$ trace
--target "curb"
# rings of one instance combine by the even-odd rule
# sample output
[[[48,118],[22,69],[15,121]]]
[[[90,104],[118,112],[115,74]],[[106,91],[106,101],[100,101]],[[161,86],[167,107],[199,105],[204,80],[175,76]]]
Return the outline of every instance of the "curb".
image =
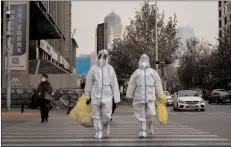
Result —
[[[23,117],[40,117],[40,113],[21,113],[7,112],[2,112],[2,118],[10,118],[14,117],[12,118]],[[52,116],[56,116],[56,114],[49,114],[50,118]]]

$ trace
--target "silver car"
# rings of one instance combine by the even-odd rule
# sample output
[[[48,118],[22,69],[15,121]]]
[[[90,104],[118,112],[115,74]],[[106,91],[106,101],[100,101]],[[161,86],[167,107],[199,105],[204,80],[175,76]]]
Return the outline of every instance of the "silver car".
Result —
[[[173,99],[173,109],[174,111],[183,110],[198,110],[205,111],[205,102],[201,97],[201,96],[197,91],[193,90],[180,90]]]

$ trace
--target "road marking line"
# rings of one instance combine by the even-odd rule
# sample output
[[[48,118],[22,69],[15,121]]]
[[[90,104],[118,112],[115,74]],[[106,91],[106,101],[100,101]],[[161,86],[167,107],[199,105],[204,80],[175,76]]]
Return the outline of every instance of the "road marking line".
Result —
[[[9,135],[7,136],[3,135],[2,138],[56,138],[60,137],[65,138],[69,138],[78,136],[78,135],[75,134],[76,135],[70,135],[72,134],[68,135],[58,134],[58,135],[56,134],[52,136],[50,135],[40,135],[42,136],[37,135],[31,136],[32,135],[27,136],[29,135],[23,135],[17,136]],[[219,137],[216,135],[200,135],[196,134],[195,136],[195,134],[191,135],[176,135],[178,134],[172,135],[156,135],[154,134],[155,139],[157,137],[207,137],[205,138],[212,137]],[[114,137],[121,137],[121,134],[113,134],[113,132],[111,136]],[[83,137],[84,137],[84,135],[80,135],[79,136]],[[84,134],[87,135],[89,134]],[[133,137],[132,135],[131,137]],[[136,137],[135,135],[134,137]]]
[[[140,142],[149,141],[229,141],[229,139],[223,138],[147,138],[145,139],[107,139],[104,141],[111,142],[130,142],[139,140]],[[99,141],[101,140],[91,139],[38,139],[34,140],[22,139],[4,139],[6,140],[2,140],[2,142],[94,142]],[[102,139],[101,141],[103,141]]]
[[[71,143],[71,144],[64,143],[66,144],[40,144],[33,144],[33,146],[38,147],[44,146],[45,147],[49,147],[66,146],[64,147],[69,146],[133,146],[131,147],[138,146],[177,146],[175,147],[184,146],[197,146],[195,147],[202,146],[209,146],[207,147],[215,146],[213,147],[221,146],[225,146],[230,147],[231,145],[231,143],[211,143],[205,144],[185,143],[157,143],[153,144],[153,142],[149,142],[151,143],[121,143],[113,144],[115,143],[110,144],[110,143],[105,144],[99,143],[94,143],[94,145],[90,144],[79,143],[75,144]],[[25,144],[2,144],[2,146],[9,146],[18,147],[16,146],[25,147],[31,147],[31,144],[27,144],[23,143]]]
[[[159,130],[161,129],[155,131],[166,132],[187,132],[185,131],[190,132],[201,132],[201,130],[176,130],[178,129],[174,130]],[[112,129],[113,132],[123,132],[121,133],[128,132],[137,132],[138,130],[139,129],[133,130],[121,130],[123,129],[119,130],[114,129],[116,130],[114,130]],[[50,131],[54,132],[54,131],[58,133],[64,132],[61,130],[48,130],[42,129],[40,130],[38,131],[43,131],[42,130],[45,132],[46,131]],[[75,133],[81,132],[78,130],[65,130],[65,132],[77,132]],[[25,130],[25,132],[34,133],[32,132],[37,132],[38,130],[34,130],[28,131]],[[85,133],[88,132],[89,132],[89,130],[82,130],[80,131]],[[13,130],[15,131],[3,131],[6,132],[10,132],[8,133],[13,132],[17,132],[17,130]]]
[[[55,131],[67,131],[65,130],[70,131],[91,131],[94,129],[70,129],[72,128],[66,129],[57,129],[59,130],[55,129],[46,129],[42,128],[44,129],[14,129],[14,131],[36,131],[40,130],[38,131],[42,130]],[[197,129],[191,128],[154,128],[154,130],[195,130]],[[139,128],[137,127],[135,128],[111,128],[111,130],[124,130],[122,131],[131,130],[139,130]],[[8,131],[12,131],[10,130],[2,130],[2,132]]]
[[[189,112],[183,112],[183,113],[193,115],[197,115],[195,113]]]
[[[169,128],[183,129],[187,128],[194,129],[194,128],[186,126],[155,126],[154,124],[154,129],[159,129],[157,128],[161,129],[164,128],[162,129]],[[58,127],[41,128],[39,127],[35,127],[31,128],[33,130],[40,129],[38,130],[42,129],[49,130],[49,129],[53,130],[51,129],[56,129],[57,131],[57,128],[60,130],[65,130],[69,129],[73,130],[73,127],[63,128]],[[134,128],[138,129],[138,124],[135,125],[137,126],[123,127],[125,126],[118,127],[120,126],[113,126],[112,124],[111,128],[115,128],[118,129],[116,128],[121,129],[119,128],[124,129],[131,129],[129,128],[134,129]],[[81,127],[77,128],[74,128],[74,130],[91,130],[94,128],[86,128]],[[28,128],[23,128],[13,127],[9,129],[15,129],[28,130]],[[6,130],[8,129],[4,129],[3,127],[2,131]]]
[[[138,146],[177,146],[175,147],[182,146],[198,146],[198,144],[192,143],[157,143],[153,144],[153,142],[147,143],[141,143],[135,142],[137,143],[118,143],[114,144],[113,142],[112,144],[106,143],[107,144],[98,143],[100,144],[94,143],[94,145],[90,144],[79,143],[75,144],[71,143],[71,144],[43,144],[39,143],[41,144],[33,144],[33,146],[37,146],[39,147],[44,146],[48,147],[49,146],[57,147],[58,146],[66,146],[64,147],[69,146],[133,146],[131,147]],[[16,147],[17,146],[21,146],[25,147],[27,146],[31,147],[31,144],[2,144],[2,146],[12,146]]]
[[[231,114],[231,113],[225,112],[217,112],[215,113],[226,114]]]
[[[214,113],[204,112],[203,114],[216,114]]]
[[[167,114],[171,114],[176,115],[178,113],[174,113],[171,112]]]
[[[221,146],[226,146],[230,147],[231,145],[231,143],[202,143],[198,145],[201,146],[209,146],[207,147],[216,146],[214,147]]]
[[[5,133],[7,132],[2,132],[2,136],[5,135],[55,135],[59,133],[60,132],[56,132],[52,133],[50,132],[38,133],[34,132],[34,133],[29,132],[17,133],[13,132],[9,132]],[[155,135],[160,134],[174,134],[172,133],[177,134],[182,134],[180,135],[189,134],[211,134],[208,132],[200,132],[202,131],[196,132],[187,132],[184,131],[180,132],[155,132]],[[77,135],[75,132],[70,132],[68,133],[66,132],[61,134],[68,135],[72,135],[70,134]],[[124,132],[122,133],[124,134],[130,134],[130,132],[126,132],[128,131]],[[119,135],[119,133],[122,134],[121,132],[117,132]],[[113,134],[116,134],[116,132],[113,132]],[[91,133],[92,135],[92,132],[88,132]]]
[[[27,131],[25,132],[34,131],[43,131],[41,130],[47,131],[45,130],[50,131],[93,131],[93,129],[73,129],[69,128],[71,129],[58,129],[60,130],[54,129],[14,129],[2,130],[2,132],[15,131],[13,132],[22,131]],[[154,130],[197,130],[199,129],[191,128],[154,128]],[[137,127],[133,128],[110,128],[113,130],[124,130],[122,131],[131,130],[139,130],[139,128]]]

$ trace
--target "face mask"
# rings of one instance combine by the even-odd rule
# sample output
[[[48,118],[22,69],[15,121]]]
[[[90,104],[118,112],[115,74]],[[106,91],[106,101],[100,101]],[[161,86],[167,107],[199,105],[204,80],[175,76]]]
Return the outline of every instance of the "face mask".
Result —
[[[102,57],[99,61],[99,62],[102,66],[103,63],[103,61]]]
[[[144,68],[147,66],[147,62],[141,62],[140,65],[143,69]]]
[[[46,80],[46,78],[42,78],[42,80],[40,81],[45,82]]]

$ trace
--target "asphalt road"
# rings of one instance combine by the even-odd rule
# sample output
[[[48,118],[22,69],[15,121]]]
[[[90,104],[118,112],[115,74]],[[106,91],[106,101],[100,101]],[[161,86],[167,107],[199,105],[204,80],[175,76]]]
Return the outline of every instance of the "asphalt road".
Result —
[[[91,128],[84,128],[76,124],[77,123],[66,116],[64,111],[58,112],[57,116],[50,118],[48,123],[41,124],[39,118],[33,118],[31,120],[12,125],[5,125],[2,130],[2,146],[57,146],[55,147],[62,146],[231,146],[231,130],[230,126],[231,122],[231,105],[206,105],[206,112],[175,112],[171,111],[171,107],[169,108],[169,119],[166,125],[160,125],[156,120],[155,125],[155,132],[154,136],[150,136],[146,139],[139,139],[138,134],[139,130],[137,120],[133,117],[132,106],[121,106],[117,109],[113,118],[112,128],[110,136],[111,137],[98,140],[94,139],[94,135],[95,131]],[[8,123],[5,119],[1,124]]]
[[[224,105],[220,104],[221,105],[212,104],[208,104],[206,101],[206,108],[205,112],[184,111],[180,112],[175,112],[171,110],[171,107],[169,107],[170,111],[169,112],[169,119],[172,121],[177,122],[183,125],[187,125],[201,130],[210,132],[210,133],[218,135],[222,137],[229,138],[231,141],[231,105],[229,104]]]

